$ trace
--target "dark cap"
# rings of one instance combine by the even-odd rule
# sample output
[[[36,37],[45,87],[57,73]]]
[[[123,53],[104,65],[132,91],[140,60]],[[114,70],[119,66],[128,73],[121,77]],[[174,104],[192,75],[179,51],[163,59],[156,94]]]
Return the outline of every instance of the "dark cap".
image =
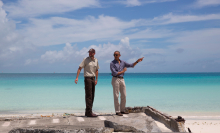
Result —
[[[95,49],[91,48],[88,52],[92,52],[95,53]]]

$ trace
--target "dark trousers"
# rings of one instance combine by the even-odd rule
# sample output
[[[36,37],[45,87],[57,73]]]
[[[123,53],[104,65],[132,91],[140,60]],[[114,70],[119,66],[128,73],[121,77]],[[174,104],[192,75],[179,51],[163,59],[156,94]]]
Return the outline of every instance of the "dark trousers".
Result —
[[[85,77],[84,81],[85,83],[85,93],[86,109],[86,114],[91,114],[92,112],[93,103],[95,94],[95,77]]]

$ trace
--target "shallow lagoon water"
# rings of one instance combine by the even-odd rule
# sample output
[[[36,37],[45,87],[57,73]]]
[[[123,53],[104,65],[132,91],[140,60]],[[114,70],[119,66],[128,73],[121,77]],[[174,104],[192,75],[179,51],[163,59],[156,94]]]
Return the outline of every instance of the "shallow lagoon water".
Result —
[[[126,73],[124,77],[127,91],[127,106],[151,106],[163,112],[173,115],[202,116],[220,116],[220,73]],[[69,73],[58,73],[30,74],[32,73],[24,74],[6,74],[2,73],[0,76],[0,114],[36,113],[41,112],[84,112],[85,108],[85,95],[83,74],[80,75],[78,84],[73,83],[77,74]],[[94,106],[93,108],[95,112],[114,112],[113,93],[111,82],[112,76],[108,73],[100,73],[97,87],[96,88]]]

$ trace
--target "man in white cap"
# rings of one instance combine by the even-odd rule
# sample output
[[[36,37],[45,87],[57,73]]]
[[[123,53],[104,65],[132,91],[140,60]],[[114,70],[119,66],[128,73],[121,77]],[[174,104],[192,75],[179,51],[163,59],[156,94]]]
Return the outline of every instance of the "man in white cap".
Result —
[[[126,98],[126,88],[123,76],[124,76],[125,71],[130,67],[134,67],[137,63],[142,61],[144,57],[140,58],[135,62],[131,64],[128,63],[124,61],[119,59],[120,57],[121,56],[119,51],[115,51],[114,54],[114,58],[115,58],[110,64],[110,69],[112,73],[112,84],[113,88],[114,102],[116,115],[121,116],[123,116],[123,114],[128,114],[128,112],[125,112]],[[119,95],[119,91],[121,94],[121,102],[119,105],[119,101],[118,99]]]
[[[91,48],[88,52],[89,52],[89,57],[83,59],[83,60],[79,66],[77,73],[77,74],[75,81],[76,85],[78,81],[78,77],[80,73],[82,68],[84,68],[84,75],[85,91],[85,95],[86,107],[85,116],[90,117],[97,117],[97,115],[92,112],[93,102],[94,102],[95,90],[95,85],[97,84],[98,80],[98,71],[99,67],[98,60],[94,57],[95,53],[95,49]],[[96,76],[96,80],[95,78]]]

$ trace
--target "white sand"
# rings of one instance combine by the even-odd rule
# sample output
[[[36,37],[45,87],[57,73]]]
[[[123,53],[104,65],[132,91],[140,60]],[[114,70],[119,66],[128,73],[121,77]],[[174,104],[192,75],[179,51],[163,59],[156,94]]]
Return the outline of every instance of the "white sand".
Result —
[[[191,131],[191,132],[196,133],[220,133],[220,120],[186,120],[185,126],[186,128],[187,133],[188,131],[187,127],[188,128],[189,127]]]

